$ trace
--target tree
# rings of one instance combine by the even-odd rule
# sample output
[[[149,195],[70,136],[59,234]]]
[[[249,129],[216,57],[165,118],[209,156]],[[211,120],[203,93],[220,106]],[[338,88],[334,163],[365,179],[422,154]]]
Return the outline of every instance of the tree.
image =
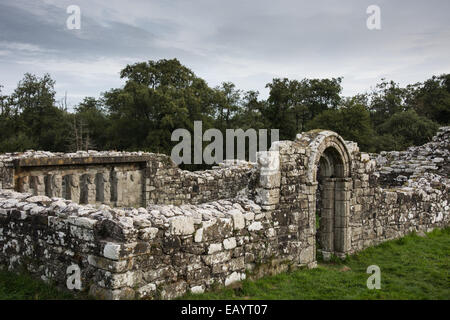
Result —
[[[86,97],[75,109],[75,114],[72,115],[70,123],[71,123],[71,134],[69,147],[72,151],[104,148],[108,146],[109,141],[107,133],[108,125],[108,119],[103,107],[101,100],[97,100],[92,97]]]
[[[357,142],[361,149],[370,152],[376,151],[372,145],[373,131],[371,123],[369,111],[365,107],[365,106],[359,103],[357,99],[348,99],[343,107],[339,109],[331,109],[324,111],[307,124],[308,129],[325,129],[334,131],[341,135],[344,139]]]
[[[68,129],[67,114],[64,110],[61,110],[55,106],[55,101],[54,80],[47,74],[40,78],[32,74],[26,73],[12,94],[9,98],[9,105],[12,111],[12,115],[15,119],[13,131],[17,133],[21,132],[27,137],[27,141],[36,148],[52,151],[66,151]]]
[[[241,128],[245,130],[252,128],[256,130],[262,129],[266,129],[268,126],[266,119],[263,116],[261,111],[266,107],[266,100],[258,100],[259,92],[257,91],[246,91],[242,99],[242,106],[238,111],[234,119],[234,124],[236,128]]]
[[[380,126],[379,130],[381,135],[390,135],[394,137],[396,141],[395,150],[403,150],[412,145],[421,145],[429,141],[437,132],[439,125],[433,121],[419,115],[413,110],[407,110],[409,111],[398,112]],[[393,148],[387,148],[392,150]]]
[[[314,79],[304,80],[304,85],[308,88],[307,92],[308,94],[305,103],[308,107],[311,113],[311,119],[322,112],[329,109],[335,109],[338,107],[341,100],[340,94],[342,90],[341,84],[342,78],[338,78],[326,79]]]
[[[405,111],[406,109],[404,102],[405,101],[406,93],[405,89],[399,87],[399,85],[393,81],[389,81],[389,82],[382,78],[382,82],[376,85],[376,89],[371,93],[370,98],[369,110],[370,110],[372,119],[375,127],[377,127],[393,115],[398,112]]]
[[[284,140],[287,139],[292,139],[296,133],[296,128],[295,117],[293,117],[293,105],[299,104],[301,102],[296,100],[299,97],[294,94],[297,85],[297,81],[291,81],[287,78],[281,79],[274,78],[272,82],[267,84],[266,87],[270,89],[270,91],[266,106],[262,111],[263,115],[270,125],[271,129],[280,129],[280,139]]]
[[[193,131],[193,121],[198,120],[203,121],[205,126],[212,125],[213,106],[214,94],[203,79],[198,78],[191,70],[181,64],[177,59],[167,60],[163,59],[158,61],[150,61],[129,65],[121,71],[121,77],[127,79],[124,88],[114,89],[104,94],[105,105],[111,121],[109,133],[111,137],[111,145],[119,149],[143,149],[152,151],[169,153],[172,145],[171,134],[176,128],[185,128]]]
[[[5,115],[9,114],[9,105],[7,100],[8,98],[8,96],[2,94],[2,90],[3,86],[1,84],[0,86],[0,115]]]
[[[263,113],[266,119],[271,122],[271,128],[280,128],[280,135],[281,139],[293,139],[298,132],[304,131],[306,123],[322,112],[329,109],[336,109],[341,100],[340,93],[342,89],[340,85],[342,78],[322,79],[304,79],[301,81],[285,79],[273,79],[272,83],[266,85],[270,90],[267,107]]]
[[[242,92],[239,90],[237,90],[234,84],[230,82],[223,82],[221,86],[217,86],[214,90],[215,90],[215,98],[214,100],[216,112],[215,116],[216,118],[216,123],[219,129],[223,131],[227,128],[232,128],[232,121],[234,117],[240,111],[241,107],[241,96]]]
[[[16,129],[21,126],[17,126],[19,119],[19,115],[16,109],[11,106],[11,101],[10,97],[1,93],[2,86],[0,84],[0,152],[11,152],[20,151],[33,148],[35,144],[33,140],[22,132]]]
[[[418,114],[438,123],[445,125],[450,123],[450,74],[444,74],[440,76],[434,76],[423,83],[418,83],[414,85],[409,85],[407,88],[409,95],[407,101],[408,106],[414,109]]]

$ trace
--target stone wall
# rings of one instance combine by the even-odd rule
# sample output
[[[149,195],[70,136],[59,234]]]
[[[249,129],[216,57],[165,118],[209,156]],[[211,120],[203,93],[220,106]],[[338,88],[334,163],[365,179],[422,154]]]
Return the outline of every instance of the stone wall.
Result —
[[[378,183],[384,186],[400,186],[408,182],[409,179],[416,179],[422,176],[425,172],[434,173],[448,177],[450,170],[450,164],[448,160],[450,153],[449,149],[450,139],[450,132],[447,127],[442,127],[429,143],[422,146],[416,146],[410,147],[405,151],[382,152],[379,154],[370,154],[371,158],[375,161],[377,174],[379,174]]]
[[[235,196],[249,185],[253,165],[244,161],[231,161],[225,162],[213,170],[191,172],[179,169],[167,155],[139,152],[100,152],[94,151],[63,154],[38,151],[30,151],[24,153],[4,154],[0,155],[0,188],[41,195],[60,197],[79,203],[88,204],[104,204],[118,207],[131,206],[135,207],[144,206],[151,203],[170,204],[201,203],[220,199],[231,198]]]
[[[138,155],[121,153],[110,161],[110,155],[89,153],[84,156],[50,155],[37,160],[28,155],[22,160],[0,158],[3,189],[0,193],[0,263],[13,271],[23,267],[45,280],[51,279],[62,286],[66,285],[68,267],[76,265],[80,270],[82,287],[98,297],[109,299],[142,298],[174,298],[188,291],[203,292],[216,284],[229,285],[250,275],[256,277],[304,266],[315,267],[318,253],[327,259],[332,255],[344,256],[389,239],[400,237],[412,231],[427,231],[448,226],[450,222],[448,165],[450,127],[444,127],[430,143],[404,151],[371,155],[361,152],[355,143],[344,140],[334,132],[317,130],[299,134],[294,141],[280,141],[273,144],[270,151],[258,153],[257,164],[242,162],[225,163],[215,169],[191,173],[177,168],[167,156],[142,153]],[[141,172],[141,185],[144,207],[117,208],[113,202],[94,201],[90,204],[81,204],[61,198],[59,192],[48,196],[13,191],[19,184],[14,183],[40,169],[47,177],[55,168],[69,170],[73,166],[79,170],[106,171]],[[136,189],[128,189],[122,197],[136,196]],[[87,198],[94,191],[88,188]],[[61,158],[72,158],[61,162]]]
[[[271,271],[285,271],[292,265],[297,268],[296,258],[300,248],[292,243],[286,230],[280,229],[276,218],[249,199],[237,198],[233,201],[222,200],[200,205],[166,206],[151,205],[146,209],[118,209],[105,206],[79,205],[71,201],[4,190],[0,194],[0,262],[11,270],[24,268],[46,280],[50,279],[63,286],[66,282],[68,268],[75,264],[81,271],[82,289],[89,289],[94,296],[107,299],[142,298],[173,298],[187,291],[202,292],[215,284],[227,285],[245,278],[247,270],[254,270],[255,274]],[[268,270],[261,268],[261,264],[269,264]]]
[[[228,199],[234,197],[247,188],[252,185],[251,178],[254,168],[254,164],[244,161],[232,160],[219,164],[219,166],[209,170],[191,172],[186,170],[181,170],[166,155],[158,155],[159,157],[153,161],[149,161],[147,165],[146,194],[147,203],[152,204],[171,204],[175,205],[188,204],[198,204],[223,199]]]
[[[296,141],[284,141],[273,144],[271,150],[277,150],[280,162],[279,171],[270,173],[269,177],[281,176],[280,182],[273,183],[273,179],[258,191],[262,205],[271,206],[276,214],[285,217],[282,226],[293,229],[297,223],[300,227],[295,237],[301,242],[314,243],[311,253],[315,262],[318,249],[326,259],[332,255],[343,256],[353,253],[386,240],[400,237],[412,231],[429,231],[437,227],[448,226],[450,221],[448,164],[450,127],[443,127],[431,142],[419,147],[413,147],[403,152],[382,153],[381,155],[370,155],[360,151],[355,142],[345,141],[334,132],[315,130],[297,135]],[[414,168],[408,179],[401,175]],[[316,231],[316,219],[319,219],[319,227]],[[392,159],[386,162],[381,159]]]
[[[370,155],[357,152],[353,153],[354,163],[353,187],[351,201],[350,223],[351,233],[351,252],[355,252],[383,241],[400,237],[412,231],[422,231],[427,232],[450,224],[450,200],[449,196],[450,184],[449,177],[450,169],[449,165],[450,149],[450,127],[442,127],[432,141],[422,146],[409,148],[405,151],[383,152],[379,155]]]

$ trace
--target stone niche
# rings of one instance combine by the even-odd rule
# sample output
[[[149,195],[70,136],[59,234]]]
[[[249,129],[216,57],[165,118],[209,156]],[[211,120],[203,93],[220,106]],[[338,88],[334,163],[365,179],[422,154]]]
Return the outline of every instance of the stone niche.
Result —
[[[45,195],[49,197],[59,197],[82,204],[102,204],[118,207],[134,207],[145,206],[149,204],[171,204],[178,205],[192,203],[200,203],[234,197],[249,185],[252,173],[255,169],[254,164],[243,161],[228,161],[211,170],[191,172],[178,168],[167,155],[139,152],[78,152],[74,154],[53,153],[38,151],[31,151],[23,153],[0,155],[0,184],[2,188],[23,192],[28,192],[34,195]]]
[[[114,163],[115,159],[111,159],[111,163],[91,163],[82,165],[61,163],[57,165],[35,165],[31,166],[21,165],[15,167],[15,171],[14,178],[15,182],[14,189],[20,192],[30,193],[34,195],[44,195],[50,197],[57,197],[69,200],[82,204],[104,204],[116,207],[136,207],[145,206],[144,190],[145,178],[145,162],[125,163],[120,162]]]

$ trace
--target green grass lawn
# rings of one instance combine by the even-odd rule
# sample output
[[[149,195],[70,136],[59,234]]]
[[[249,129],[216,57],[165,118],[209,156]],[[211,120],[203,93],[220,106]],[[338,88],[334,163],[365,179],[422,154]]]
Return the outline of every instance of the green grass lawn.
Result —
[[[263,278],[255,281],[247,280],[232,288],[221,288],[215,291],[197,295],[189,294],[183,299],[450,299],[450,228],[442,230],[436,230],[423,237],[412,234],[400,239],[383,243],[375,247],[369,248],[342,261],[336,261],[328,263],[320,263],[316,269],[304,269]],[[381,270],[381,290],[369,290],[366,285],[369,275],[366,271],[369,265],[378,265]]]
[[[343,261],[336,261],[328,263],[320,263],[317,269],[304,269],[278,275],[263,278],[255,281],[247,280],[230,288],[220,288],[212,292],[198,295],[188,294],[181,299],[450,299],[450,228],[442,230],[436,230],[423,237],[411,235],[398,240],[390,241],[366,250]],[[34,279],[27,275],[18,275],[8,272],[0,271],[0,299],[76,299],[85,297],[61,291],[54,287]],[[381,270],[381,290],[369,290],[365,284],[370,275],[366,273],[368,265],[378,265]]]
[[[73,294],[70,292],[61,290],[56,287],[34,278],[27,274],[20,274],[18,275],[14,273],[4,271],[0,271],[0,300],[50,300],[57,299],[62,300],[71,299],[75,299],[79,296]]]

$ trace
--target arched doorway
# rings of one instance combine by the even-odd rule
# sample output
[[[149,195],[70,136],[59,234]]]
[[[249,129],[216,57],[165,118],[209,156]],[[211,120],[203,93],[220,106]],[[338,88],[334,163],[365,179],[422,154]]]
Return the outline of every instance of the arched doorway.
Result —
[[[323,257],[324,261],[330,259],[332,254],[340,257],[344,257],[349,248],[348,229],[350,193],[351,182],[347,176],[346,164],[340,152],[335,148],[330,146],[323,151],[318,162],[317,168],[316,179],[317,183],[316,196],[316,254]]]

